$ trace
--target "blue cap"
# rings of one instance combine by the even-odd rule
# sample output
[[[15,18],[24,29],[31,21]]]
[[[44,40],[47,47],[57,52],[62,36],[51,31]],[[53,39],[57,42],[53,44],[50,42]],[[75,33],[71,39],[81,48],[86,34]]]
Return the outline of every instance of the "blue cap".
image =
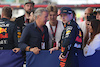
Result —
[[[67,14],[71,14],[72,13],[72,9],[68,7],[63,7],[59,10],[61,10],[61,13],[60,14],[64,13]]]

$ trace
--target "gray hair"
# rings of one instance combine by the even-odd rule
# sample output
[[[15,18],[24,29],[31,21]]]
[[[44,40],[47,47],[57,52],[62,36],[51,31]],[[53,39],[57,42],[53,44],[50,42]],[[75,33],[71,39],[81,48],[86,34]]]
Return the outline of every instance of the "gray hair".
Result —
[[[42,12],[45,12],[43,11],[48,12],[46,8],[37,8],[34,13],[34,16],[36,20],[38,15],[42,15]]]

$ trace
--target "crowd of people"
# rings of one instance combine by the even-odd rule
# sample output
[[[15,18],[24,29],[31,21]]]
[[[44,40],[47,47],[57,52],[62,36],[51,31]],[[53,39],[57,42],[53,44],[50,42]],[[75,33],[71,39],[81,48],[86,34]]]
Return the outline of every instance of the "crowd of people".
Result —
[[[58,8],[54,5],[51,4],[49,5],[45,8],[37,8],[35,11],[34,8],[35,3],[33,1],[29,2],[26,2],[24,6],[25,14],[19,17],[12,21],[10,21],[10,20],[12,16],[12,11],[11,7],[3,7],[0,22],[0,50],[7,50],[11,49],[16,53],[20,51],[20,49],[23,53],[24,56],[25,51],[31,51],[35,54],[40,54],[38,53],[42,50],[49,50],[51,55],[53,51],[57,50],[61,50],[61,54],[59,56],[60,62],[59,66],[62,67],[78,67],[78,61],[77,57],[78,53],[77,50],[83,50],[84,57],[85,56],[89,56],[93,55],[96,51],[97,50],[99,50],[100,46],[100,10],[93,12],[93,8],[89,7],[86,8],[84,13],[85,21],[83,22],[77,23],[75,12],[74,10],[73,10],[69,7],[61,7],[58,15]],[[59,15],[61,20],[56,19]]]

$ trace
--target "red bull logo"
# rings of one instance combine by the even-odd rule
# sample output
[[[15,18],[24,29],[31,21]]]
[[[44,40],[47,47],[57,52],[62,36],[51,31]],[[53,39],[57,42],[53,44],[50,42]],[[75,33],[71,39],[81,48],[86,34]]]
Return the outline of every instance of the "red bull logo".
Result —
[[[78,36],[77,36],[75,41],[82,43],[80,42],[82,42],[82,38]]]
[[[1,40],[3,38],[8,38],[8,33],[5,33],[5,35],[1,34],[0,35]]]
[[[4,33],[3,32],[7,33],[7,28],[1,28],[0,26],[0,33]]]
[[[0,36],[1,40],[3,38],[8,38],[7,28],[4,28],[0,27]]]

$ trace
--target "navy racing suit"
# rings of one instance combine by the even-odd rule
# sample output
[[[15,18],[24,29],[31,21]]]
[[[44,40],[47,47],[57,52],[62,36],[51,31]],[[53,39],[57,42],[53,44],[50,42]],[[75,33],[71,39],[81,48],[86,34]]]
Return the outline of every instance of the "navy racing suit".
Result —
[[[61,48],[62,56],[63,54],[66,58],[65,59],[61,59],[60,62],[60,66],[63,67],[61,66],[66,67],[78,67],[78,61],[77,57],[78,53],[77,55],[77,50],[82,48],[82,43],[83,35],[82,31],[78,25],[75,21],[71,20],[72,21],[67,22],[66,27],[64,29],[62,33],[61,40]]]
[[[18,43],[17,32],[17,27],[14,22],[11,21],[5,18],[2,18],[0,21],[0,50],[3,50],[8,49],[6,50],[12,49],[16,47],[17,48],[18,47]]]

